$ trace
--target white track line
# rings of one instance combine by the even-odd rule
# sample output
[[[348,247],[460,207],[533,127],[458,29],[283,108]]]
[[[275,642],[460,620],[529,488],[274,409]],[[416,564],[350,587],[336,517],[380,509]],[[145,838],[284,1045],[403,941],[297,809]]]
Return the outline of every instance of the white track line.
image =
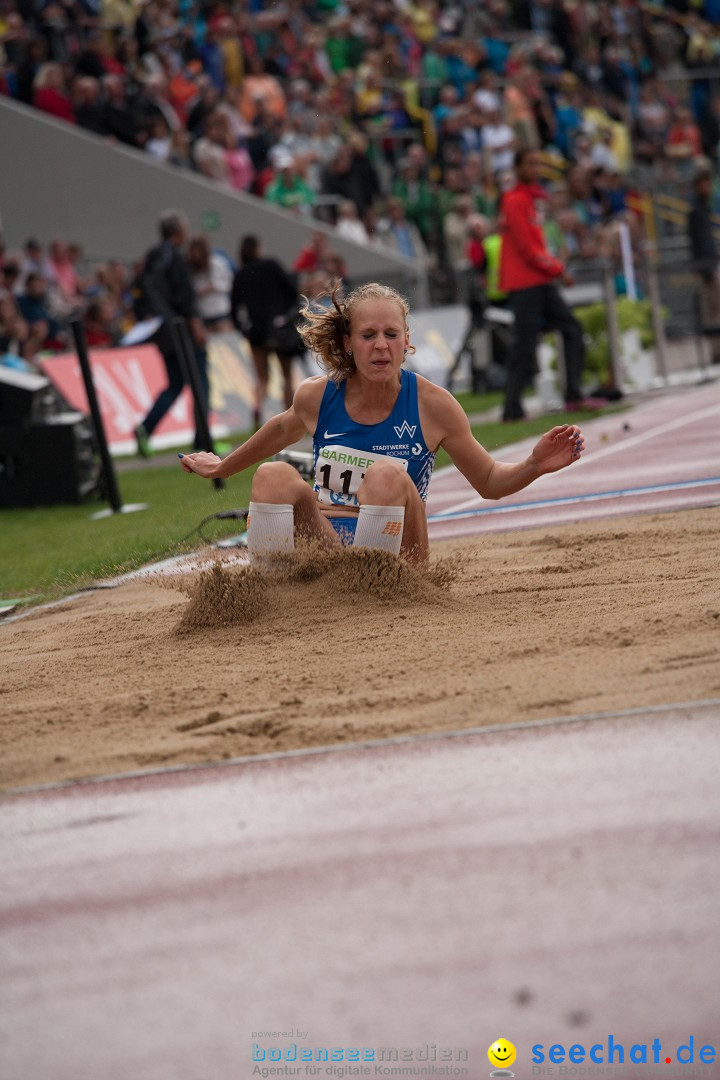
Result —
[[[591,464],[605,457],[658,436],[687,425],[696,421],[714,416],[720,416],[720,405],[717,404],[671,421],[667,422],[638,435],[629,438],[619,443],[593,453],[576,463],[575,471],[584,465]]]
[[[692,423],[720,414],[720,406],[714,405],[649,429],[645,432],[622,441],[614,445],[593,453],[572,465],[574,474],[584,466],[591,465],[605,457]],[[479,494],[441,512],[445,515],[471,508],[485,501]]]
[[[594,502],[610,499],[617,499],[710,487],[720,485],[720,477],[714,477],[625,489],[613,489],[603,492],[592,492],[566,496],[561,496],[527,502],[469,508],[462,510],[454,510],[441,511],[428,516],[428,523],[439,523],[483,515],[533,511],[550,507],[572,505],[577,503]]]

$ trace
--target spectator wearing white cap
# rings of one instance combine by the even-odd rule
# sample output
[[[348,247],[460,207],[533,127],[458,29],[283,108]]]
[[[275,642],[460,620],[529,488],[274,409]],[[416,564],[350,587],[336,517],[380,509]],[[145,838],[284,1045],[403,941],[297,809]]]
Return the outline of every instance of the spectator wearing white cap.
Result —
[[[487,157],[488,168],[494,176],[513,167],[516,144],[515,134],[511,126],[503,120],[498,108],[486,112],[485,122],[482,129],[483,139],[483,147]]]
[[[369,242],[369,238],[366,227],[359,218],[356,205],[352,200],[346,199],[338,206],[338,217],[336,229],[338,235],[353,242],[365,245]]]

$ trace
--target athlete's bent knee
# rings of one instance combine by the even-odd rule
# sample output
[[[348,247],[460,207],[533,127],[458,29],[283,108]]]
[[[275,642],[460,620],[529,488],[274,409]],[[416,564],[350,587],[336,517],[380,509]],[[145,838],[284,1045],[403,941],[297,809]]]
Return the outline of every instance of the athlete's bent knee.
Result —
[[[254,501],[265,502],[294,502],[308,486],[293,466],[285,462],[265,462],[258,467],[252,481],[251,490],[251,497]]]
[[[397,505],[405,503],[411,491],[412,483],[402,465],[393,459],[378,461],[372,464],[368,469],[358,491],[358,498],[360,502],[380,504]]]

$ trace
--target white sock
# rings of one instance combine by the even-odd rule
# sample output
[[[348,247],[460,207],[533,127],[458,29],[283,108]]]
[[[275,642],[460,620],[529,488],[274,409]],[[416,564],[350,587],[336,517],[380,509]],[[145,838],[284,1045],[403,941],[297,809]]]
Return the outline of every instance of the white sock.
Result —
[[[389,551],[397,556],[401,547],[405,510],[404,506],[371,505],[363,504],[360,508],[353,546],[375,548]]]
[[[294,513],[292,504],[276,504],[255,502],[251,501],[249,505],[249,513],[247,525],[248,549],[252,561],[261,560],[275,553],[287,553],[294,550]]]

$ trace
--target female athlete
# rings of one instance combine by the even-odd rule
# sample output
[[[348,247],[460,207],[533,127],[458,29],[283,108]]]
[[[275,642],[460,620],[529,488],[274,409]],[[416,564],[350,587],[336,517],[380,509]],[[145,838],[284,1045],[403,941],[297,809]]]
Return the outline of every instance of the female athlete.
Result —
[[[328,374],[308,378],[297,388],[291,408],[265,423],[261,429],[224,459],[205,451],[183,456],[182,468],[207,478],[228,477],[280,452],[308,433],[313,437],[314,482],[312,487],[286,462],[264,462],[253,476],[248,536],[251,558],[293,549],[295,530],[328,546],[344,543],[393,551],[417,566],[427,566],[429,550],[425,501],[437,449],[443,446],[456,466],[482,498],[498,499],[523,489],[541,475],[562,469],[579,458],[585,445],[579,427],[561,424],[543,435],[525,460],[514,465],[496,461],[473,437],[466,414],[450,392],[403,368],[404,355],[415,351],[409,340],[407,302],[391,287],[375,283],[359,286],[342,299],[336,286],[328,308],[305,305],[300,332],[307,347],[317,355]]]

